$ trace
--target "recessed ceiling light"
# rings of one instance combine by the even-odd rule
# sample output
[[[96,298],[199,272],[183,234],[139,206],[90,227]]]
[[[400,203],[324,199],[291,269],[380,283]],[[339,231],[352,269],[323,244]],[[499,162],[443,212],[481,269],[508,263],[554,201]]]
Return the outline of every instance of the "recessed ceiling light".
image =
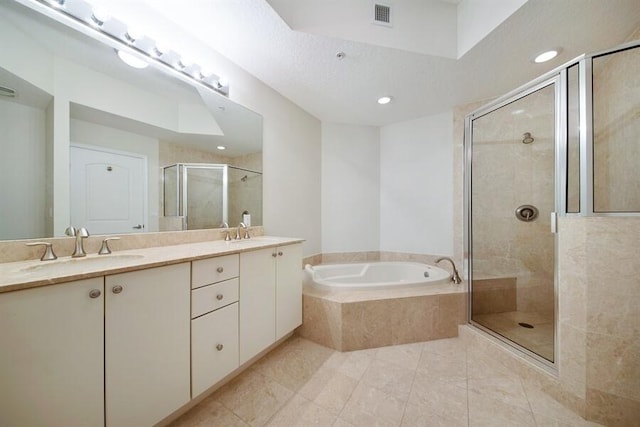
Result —
[[[225,150],[226,148],[226,146],[219,145],[218,147],[217,145],[217,149],[220,150]]]
[[[377,102],[382,105],[390,103],[392,99],[392,97],[388,96],[383,96],[378,99]]]
[[[558,55],[559,51],[557,49],[553,49],[553,50],[546,51],[539,54],[534,58],[534,62],[537,63],[541,63],[546,62],[554,58]]]
[[[123,51],[118,50],[117,53],[120,59],[128,65],[134,68],[143,69],[149,66],[149,65],[146,61],[139,57]]]

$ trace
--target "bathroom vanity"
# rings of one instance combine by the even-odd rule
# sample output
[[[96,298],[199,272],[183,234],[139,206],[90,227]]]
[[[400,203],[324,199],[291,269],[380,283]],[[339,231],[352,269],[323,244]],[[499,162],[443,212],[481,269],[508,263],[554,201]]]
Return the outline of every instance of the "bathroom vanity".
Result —
[[[194,399],[213,389],[236,371],[246,366],[265,350],[299,326],[302,321],[301,240],[260,236],[249,240],[204,242],[125,251],[103,256],[91,255],[83,259],[62,258],[52,262],[26,261],[0,264],[0,379],[0,426],[40,425],[127,426],[149,426],[158,423]]]

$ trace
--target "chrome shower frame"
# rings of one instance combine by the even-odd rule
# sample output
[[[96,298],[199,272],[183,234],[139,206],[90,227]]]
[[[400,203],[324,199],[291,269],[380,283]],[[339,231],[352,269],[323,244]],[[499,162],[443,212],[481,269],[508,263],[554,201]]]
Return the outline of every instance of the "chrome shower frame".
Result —
[[[517,353],[524,356],[542,368],[555,375],[558,374],[559,357],[558,328],[558,250],[557,215],[569,217],[582,216],[640,216],[640,212],[594,212],[593,175],[593,100],[592,95],[593,59],[605,55],[640,47],[640,41],[635,41],[606,50],[580,56],[550,71],[470,113],[465,118],[463,162],[464,166],[464,272],[468,285],[468,323],[485,332]],[[472,212],[471,197],[472,179],[471,175],[472,161],[473,120],[483,116],[549,85],[555,85],[555,210],[552,214],[552,227],[555,227],[554,252],[554,361],[552,362],[472,320],[472,294],[473,266],[472,239]],[[579,105],[580,127],[579,143],[580,155],[580,212],[567,213],[567,192],[568,92],[568,68],[578,64],[579,83]]]

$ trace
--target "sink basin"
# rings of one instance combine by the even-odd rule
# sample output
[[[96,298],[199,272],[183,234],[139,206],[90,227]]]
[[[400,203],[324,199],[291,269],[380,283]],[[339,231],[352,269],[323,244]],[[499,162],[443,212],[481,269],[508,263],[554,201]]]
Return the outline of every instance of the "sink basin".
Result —
[[[144,258],[144,255],[134,254],[109,254],[111,255],[97,256],[93,256],[78,258],[67,258],[49,262],[42,262],[37,264],[22,268],[21,271],[26,272],[32,272],[71,268],[92,268],[109,267],[116,263]]]

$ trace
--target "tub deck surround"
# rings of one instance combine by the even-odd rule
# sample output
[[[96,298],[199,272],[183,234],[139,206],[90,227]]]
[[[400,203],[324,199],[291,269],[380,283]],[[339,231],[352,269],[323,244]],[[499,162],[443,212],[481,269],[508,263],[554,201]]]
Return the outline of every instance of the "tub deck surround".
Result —
[[[91,254],[83,258],[60,257],[54,261],[46,261],[34,260],[0,263],[0,293],[51,285],[77,280],[173,264],[207,258],[302,242],[305,239],[264,236],[257,236],[250,239],[227,241],[221,240],[154,247],[150,248],[115,251],[108,255]]]
[[[318,288],[306,282],[303,287],[303,323],[297,332],[303,337],[339,351],[348,351],[411,343],[458,336],[458,325],[467,323],[467,287],[465,283],[458,285],[448,282],[415,287],[363,290]]]

